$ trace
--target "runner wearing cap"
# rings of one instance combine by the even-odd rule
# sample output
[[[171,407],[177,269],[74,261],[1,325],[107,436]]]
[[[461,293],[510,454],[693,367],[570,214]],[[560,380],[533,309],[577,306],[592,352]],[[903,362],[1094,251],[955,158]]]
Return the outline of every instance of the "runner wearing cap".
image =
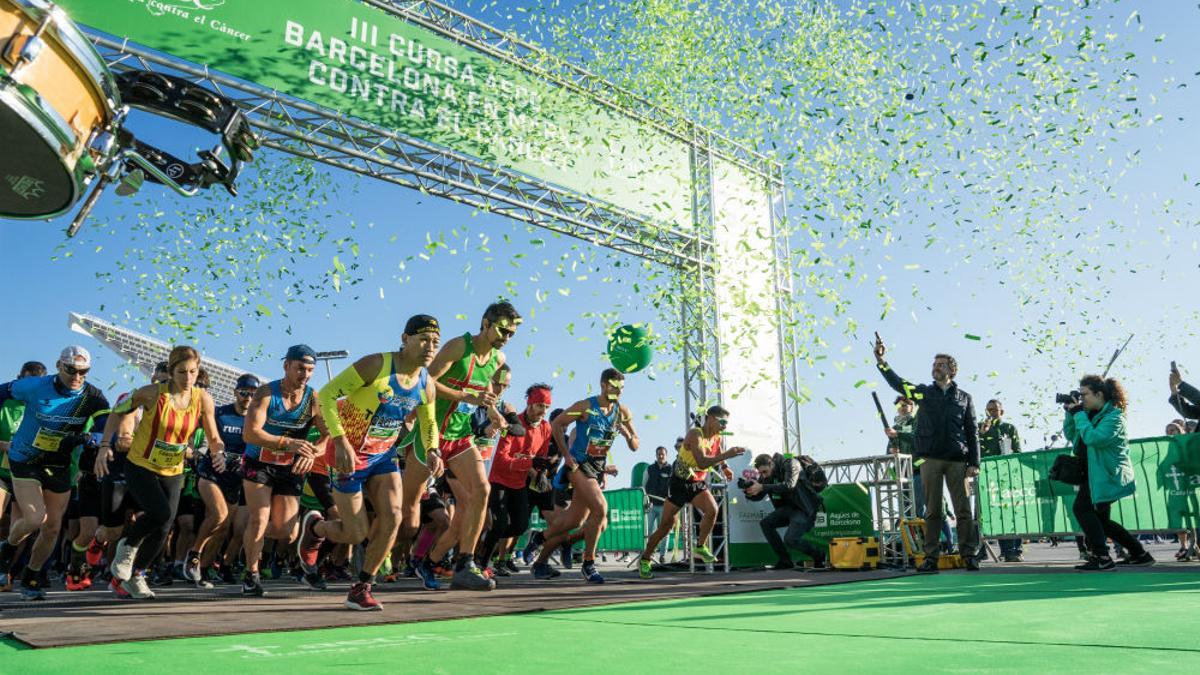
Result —
[[[535,578],[546,579],[556,576],[547,560],[553,550],[569,539],[571,530],[581,526],[586,544],[581,572],[588,583],[603,583],[604,579],[595,568],[595,553],[598,540],[607,523],[607,503],[599,482],[605,474],[615,474],[615,468],[606,463],[613,442],[618,434],[624,437],[630,449],[636,451],[639,444],[629,408],[619,403],[624,384],[624,374],[613,368],[603,370],[600,379],[600,394],[574,403],[551,424],[552,432],[560,448],[569,448],[556,480],[556,485],[570,484],[573,488],[572,504],[546,531],[544,545],[532,569]],[[573,441],[569,446],[564,431],[572,422],[576,423]]]
[[[15,502],[19,506],[20,516],[11,523],[8,539],[0,545],[0,575],[7,577],[16,548],[29,535],[38,532],[21,583],[21,594],[28,600],[43,600],[45,580],[42,567],[53,551],[56,544],[71,491],[71,462],[74,449],[83,442],[94,418],[110,407],[100,389],[84,381],[91,367],[91,357],[87,350],[79,346],[69,346],[61,352],[55,375],[24,378],[0,385],[0,405],[10,400],[24,401],[25,408],[21,423],[11,441],[7,455],[11,472]]]
[[[357,545],[370,536],[357,581],[351,588],[344,606],[356,610],[381,610],[383,605],[374,599],[371,592],[374,577],[395,542],[401,506],[401,483],[394,449],[407,421],[415,415],[417,432],[426,448],[438,446],[438,432],[434,407],[437,389],[427,370],[440,346],[440,326],[434,317],[422,314],[411,317],[405,325],[400,351],[370,354],[341,372],[319,391],[319,402],[326,411],[330,439],[325,450],[326,462],[333,468],[332,485],[338,518],[325,520],[318,511],[310,511],[303,517],[297,549],[308,580],[316,577],[319,550],[325,538],[341,544]],[[363,493],[375,512],[374,522],[369,522]]]
[[[214,416],[214,407],[211,395],[197,385],[201,360],[198,352],[190,346],[175,346],[168,356],[168,382],[150,385],[137,390],[128,400],[114,409],[110,415],[118,425],[116,449],[126,454],[125,481],[127,491],[141,507],[141,514],[125,531],[116,548],[110,568],[113,578],[119,581],[122,589],[134,599],[155,598],[146,581],[144,572],[162,551],[175,519],[184,483],[184,466],[190,443],[198,428],[203,428],[209,440],[210,452],[221,453],[224,449]],[[101,446],[96,459],[96,474],[102,477],[108,472],[114,449],[107,442]],[[144,411],[139,421],[131,413],[136,410]]]
[[[205,516],[197,533],[193,547],[185,557],[184,574],[189,580],[198,583],[203,579],[202,571],[212,563],[222,538],[226,537],[242,496],[241,462],[246,447],[243,437],[244,420],[250,400],[261,385],[259,378],[252,374],[243,374],[237,379],[234,390],[235,402],[215,408],[215,417],[224,447],[224,454],[220,461],[215,457],[212,448],[200,458],[197,468],[198,488],[204,507]]]
[[[551,435],[550,423],[544,418],[552,403],[551,386],[539,383],[531,386],[526,392],[526,408],[517,418],[526,431],[520,436],[505,434],[499,441],[489,475],[490,488],[489,509],[492,524],[485,536],[477,558],[481,565],[489,564],[498,544],[503,540],[521,535],[528,528],[530,515],[529,495],[526,486],[531,477],[535,476],[534,460],[548,456]],[[512,571],[502,563],[495,567],[496,574],[507,577]]]
[[[289,543],[294,542],[298,529],[299,499],[303,489],[305,475],[311,468],[315,457],[327,436],[315,390],[308,384],[316,363],[316,352],[308,345],[296,345],[289,348],[284,358],[284,377],[259,387],[249,405],[243,431],[246,446],[243,458],[243,486],[249,517],[243,539],[246,568],[243,578],[242,595],[263,597],[259,567],[266,536]],[[321,434],[316,444],[307,441],[309,429],[315,424]]]
[[[24,400],[10,399],[0,405],[0,518],[2,518],[12,492],[11,473],[7,453],[13,436],[20,424],[24,413],[25,405]],[[43,377],[46,373],[46,366],[38,361],[30,361],[22,365],[17,378],[18,380],[30,377]],[[14,518],[19,517],[18,513],[14,513]]]
[[[418,562],[416,568],[427,588],[437,588],[432,566],[457,543],[457,555],[452,587],[486,591],[494,588],[494,581],[485,577],[474,562],[474,552],[484,523],[489,494],[489,487],[482,459],[473,442],[471,416],[476,406],[492,406],[497,399],[490,389],[494,373],[506,360],[500,349],[512,338],[521,322],[521,316],[509,302],[498,302],[489,306],[482,317],[479,331],[475,336],[468,333],[447,341],[428,369],[437,382],[437,417],[441,441],[439,446],[430,447],[417,438],[414,450],[415,462],[409,461],[405,482],[414,492],[429,474],[424,464],[439,453],[449,472],[453,473],[460,489],[454,494],[456,506],[453,519],[459,523],[457,541],[445,537]],[[405,504],[405,523],[415,525],[418,515],[415,495],[408,495]]]

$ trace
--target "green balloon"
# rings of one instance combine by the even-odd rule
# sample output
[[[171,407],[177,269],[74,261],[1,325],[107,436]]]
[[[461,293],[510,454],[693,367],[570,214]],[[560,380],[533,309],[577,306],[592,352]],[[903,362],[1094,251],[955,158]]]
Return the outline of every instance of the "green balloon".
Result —
[[[614,367],[624,373],[634,373],[647,367],[653,359],[653,352],[648,331],[643,327],[631,325],[626,325],[617,329],[613,334],[608,343],[608,354],[610,361]]]

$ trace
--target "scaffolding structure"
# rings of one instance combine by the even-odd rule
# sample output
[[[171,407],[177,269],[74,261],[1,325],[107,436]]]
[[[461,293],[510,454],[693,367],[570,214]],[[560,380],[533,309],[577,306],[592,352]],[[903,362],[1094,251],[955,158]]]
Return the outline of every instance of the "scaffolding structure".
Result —
[[[715,571],[730,572],[729,545],[729,523],[728,484],[715,482],[709,485],[709,490],[717,504],[717,516],[712,533],[710,550],[717,559],[716,563],[703,563],[704,571],[711,573]],[[699,523],[693,517],[696,510],[689,504],[681,509],[682,526],[677,530],[682,541],[681,549],[688,563],[690,573],[697,572],[697,562],[693,550]]]
[[[913,472],[912,456],[905,454],[888,454],[879,456],[834,460],[820,463],[830,484],[858,484],[866,488],[872,497],[873,528],[878,534],[881,551],[881,565],[906,568],[911,562],[903,541],[902,522],[917,518],[912,482]]]

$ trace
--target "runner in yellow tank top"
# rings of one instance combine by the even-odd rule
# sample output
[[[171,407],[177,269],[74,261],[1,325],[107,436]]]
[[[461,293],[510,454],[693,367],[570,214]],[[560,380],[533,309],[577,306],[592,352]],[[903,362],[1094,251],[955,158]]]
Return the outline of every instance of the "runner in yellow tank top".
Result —
[[[144,512],[126,531],[124,536],[118,543],[110,570],[123,589],[136,599],[154,598],[143,576],[146,566],[157,557],[174,522],[184,481],[183,468],[190,440],[198,427],[202,426],[210,441],[210,451],[220,454],[224,449],[215,419],[213,401],[208,393],[195,385],[200,369],[200,356],[194,348],[180,345],[171,350],[168,360],[168,382],[141,388],[111,413],[118,423],[117,448],[128,453],[125,474],[127,489]],[[96,462],[96,473],[101,478],[107,473],[113,448],[102,444]],[[145,411],[139,422],[132,413],[140,409]]]

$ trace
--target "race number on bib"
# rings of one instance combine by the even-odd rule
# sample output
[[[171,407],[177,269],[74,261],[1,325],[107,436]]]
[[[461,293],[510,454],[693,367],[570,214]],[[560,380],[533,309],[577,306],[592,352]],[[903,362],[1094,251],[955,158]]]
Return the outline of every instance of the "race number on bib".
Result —
[[[155,440],[149,456],[148,461],[154,466],[161,469],[172,469],[182,464],[187,446],[184,444],[173,444],[160,440]]]
[[[66,436],[65,432],[41,428],[37,433],[32,443],[33,447],[44,452],[57,452],[60,448],[61,442]]]

